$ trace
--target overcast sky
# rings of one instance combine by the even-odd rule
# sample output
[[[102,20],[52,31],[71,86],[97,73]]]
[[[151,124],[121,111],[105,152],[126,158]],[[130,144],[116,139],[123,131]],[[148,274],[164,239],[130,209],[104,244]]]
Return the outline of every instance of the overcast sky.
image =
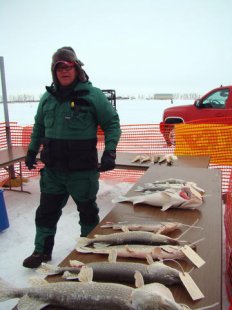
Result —
[[[0,0],[0,56],[4,57],[5,70],[8,96],[18,94],[31,94],[38,96],[44,92],[45,86],[51,84],[50,64],[52,54],[59,48],[66,45],[71,46],[75,49],[78,56],[85,64],[84,68],[95,86],[102,88],[114,88],[119,95],[136,94],[152,94],[158,92],[191,92],[204,93],[220,85],[230,85],[232,81],[232,20],[231,16],[232,8],[232,0],[65,0]]]

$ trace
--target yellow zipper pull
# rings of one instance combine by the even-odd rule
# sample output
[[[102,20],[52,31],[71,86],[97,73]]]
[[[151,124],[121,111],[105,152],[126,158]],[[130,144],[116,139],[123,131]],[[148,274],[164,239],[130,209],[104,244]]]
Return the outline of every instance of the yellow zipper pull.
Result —
[[[73,110],[75,106],[75,102],[73,100],[70,104],[70,105]]]

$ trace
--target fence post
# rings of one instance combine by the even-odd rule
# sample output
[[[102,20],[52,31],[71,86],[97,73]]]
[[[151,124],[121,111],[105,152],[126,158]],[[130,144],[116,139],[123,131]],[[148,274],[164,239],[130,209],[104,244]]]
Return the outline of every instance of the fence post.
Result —
[[[2,93],[3,103],[4,107],[5,125],[6,136],[8,149],[12,148],[11,147],[11,137],[9,119],[8,106],[7,99],[7,95],[5,77],[4,60],[3,56],[0,56],[0,67],[1,75]],[[15,178],[15,176],[14,165],[10,165],[9,168],[11,178]]]

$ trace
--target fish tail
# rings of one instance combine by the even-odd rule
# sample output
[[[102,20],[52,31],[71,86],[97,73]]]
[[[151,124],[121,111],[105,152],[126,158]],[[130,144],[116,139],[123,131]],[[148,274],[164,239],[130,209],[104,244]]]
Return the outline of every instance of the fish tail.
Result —
[[[78,239],[77,246],[80,247],[86,246],[90,244],[91,239],[85,237],[81,237]]]
[[[56,266],[50,264],[44,263],[43,263],[36,269],[36,273],[37,272],[41,274],[48,275],[53,275],[61,273],[60,268]]]
[[[12,286],[7,282],[1,278],[0,279],[0,302],[1,302],[11,299],[15,297],[15,288]]]

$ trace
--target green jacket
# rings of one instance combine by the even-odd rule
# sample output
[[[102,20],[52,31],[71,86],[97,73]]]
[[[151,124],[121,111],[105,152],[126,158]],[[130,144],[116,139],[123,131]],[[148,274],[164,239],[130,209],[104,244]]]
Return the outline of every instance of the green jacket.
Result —
[[[117,113],[101,90],[92,86],[91,82],[82,83],[78,82],[68,100],[59,100],[56,95],[48,91],[41,98],[35,118],[29,149],[38,152],[42,143],[46,151],[52,152],[52,160],[58,156],[60,160],[67,160],[68,154],[64,155],[63,153],[72,153],[73,160],[79,156],[80,150],[82,153],[80,160],[89,152],[94,150],[96,146],[98,126],[103,130],[105,137],[105,150],[116,150],[117,145],[121,134],[119,118]],[[62,153],[60,156],[53,153]]]

